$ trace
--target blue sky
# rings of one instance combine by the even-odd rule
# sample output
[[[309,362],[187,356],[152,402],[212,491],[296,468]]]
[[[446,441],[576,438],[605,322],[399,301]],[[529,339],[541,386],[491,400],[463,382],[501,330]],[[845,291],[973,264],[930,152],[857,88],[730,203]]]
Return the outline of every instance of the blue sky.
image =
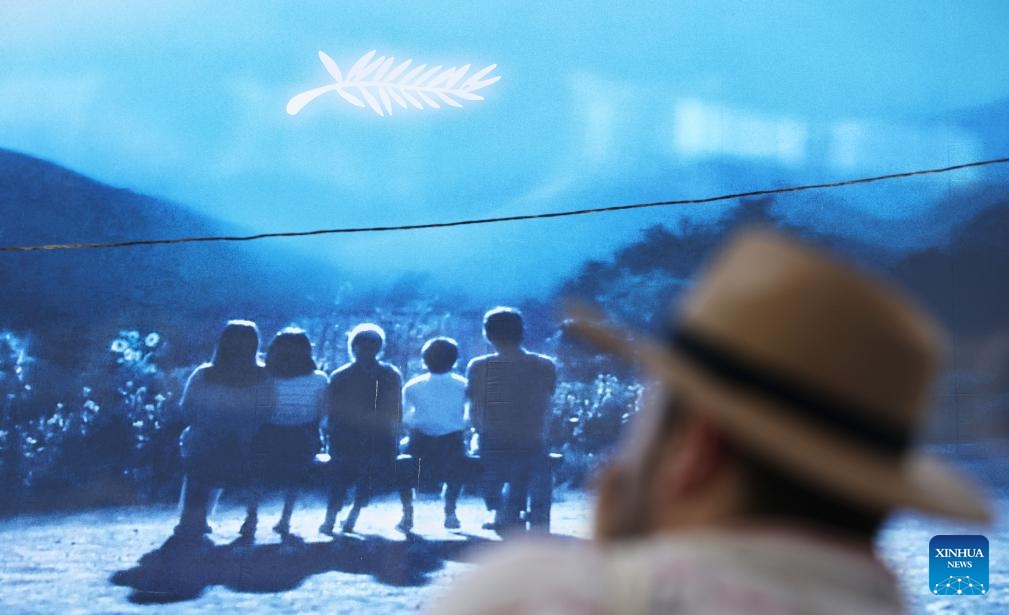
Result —
[[[453,219],[707,194],[755,186],[736,183],[828,180],[984,157],[1004,145],[958,126],[958,113],[1009,100],[1009,8],[1005,2],[641,2],[618,7],[604,2],[56,2],[0,0],[0,144],[68,166],[103,181],[176,201],[256,231]],[[587,220],[386,237],[325,238],[295,244],[355,270],[396,274],[413,269],[506,293],[547,288],[586,257],[599,257],[649,223],[671,220],[668,211]],[[386,118],[349,105],[333,93],[318,99],[293,118],[283,111],[291,95],[330,82],[316,54],[323,49],[344,69],[371,48],[398,58],[448,65],[497,63],[501,81],[483,91],[487,99],[454,109],[402,112]],[[883,219],[920,216],[916,203],[851,197],[862,210]],[[725,159],[761,170],[752,177],[726,177],[711,169]],[[488,282],[487,269],[503,272]]]

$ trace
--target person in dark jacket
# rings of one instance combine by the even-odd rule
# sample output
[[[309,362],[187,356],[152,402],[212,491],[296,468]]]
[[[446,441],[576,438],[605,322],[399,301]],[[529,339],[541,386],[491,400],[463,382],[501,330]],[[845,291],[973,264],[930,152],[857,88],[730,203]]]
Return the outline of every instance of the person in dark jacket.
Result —
[[[521,313],[515,308],[499,307],[488,311],[484,319],[484,334],[497,352],[472,359],[467,370],[467,395],[470,401],[470,417],[479,437],[479,446],[488,507],[497,511],[493,527],[500,531],[520,524],[520,512],[526,509],[530,482],[546,462],[545,425],[556,383],[556,365],[550,357],[526,351],[522,346],[524,325]]]
[[[384,331],[376,324],[366,323],[356,326],[348,335],[351,361],[333,372],[330,377],[327,393],[327,428],[333,465],[332,480],[325,520],[319,529],[320,533],[332,536],[337,516],[351,487],[355,489],[354,505],[342,523],[342,532],[352,532],[361,510],[368,502],[375,487],[394,479],[402,425],[401,374],[395,367],[379,360],[385,337]]]

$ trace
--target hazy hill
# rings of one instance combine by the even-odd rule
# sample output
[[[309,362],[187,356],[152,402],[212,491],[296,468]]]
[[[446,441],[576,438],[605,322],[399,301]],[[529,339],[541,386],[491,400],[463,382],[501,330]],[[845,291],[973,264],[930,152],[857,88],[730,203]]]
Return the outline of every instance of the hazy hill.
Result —
[[[327,297],[327,288],[339,281],[334,270],[271,246],[268,241],[244,244],[214,243],[108,249],[18,253],[0,253],[0,327],[32,332],[36,353],[65,361],[77,356],[83,345],[105,344],[120,328],[139,327],[179,334],[193,327],[217,327],[225,317],[294,317],[312,301]],[[216,234],[242,234],[241,229],[230,227],[178,205],[100,183],[52,163],[7,150],[0,150],[0,244],[7,245],[108,241]]]
[[[986,209],[962,226],[952,231],[947,245],[915,252],[906,256],[897,266],[897,275],[957,333],[983,339],[1009,330],[1009,197],[1004,197],[1001,201]]]

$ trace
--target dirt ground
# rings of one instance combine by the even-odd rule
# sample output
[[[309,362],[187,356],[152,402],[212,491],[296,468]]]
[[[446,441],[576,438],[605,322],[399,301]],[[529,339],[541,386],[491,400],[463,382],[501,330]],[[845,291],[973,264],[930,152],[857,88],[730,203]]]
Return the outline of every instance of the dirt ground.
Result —
[[[199,562],[187,562],[183,571],[142,557],[163,544],[177,519],[173,507],[144,507],[16,518],[0,522],[0,613],[205,613],[209,612],[388,613],[414,611],[466,567],[467,552],[498,539],[494,533],[479,528],[488,518],[481,499],[464,497],[458,510],[463,529],[454,533],[442,528],[441,505],[430,496],[416,503],[416,536],[409,541],[393,529],[399,518],[398,499],[381,498],[363,511],[354,534],[331,539],[316,532],[325,508],[321,500],[309,499],[295,513],[292,529],[305,543],[284,545],[271,530],[280,503],[262,507],[256,546],[237,548],[228,545],[237,538],[243,510],[231,503],[222,502],[213,518],[215,547]],[[553,514],[553,533],[583,536],[587,501],[581,494],[559,495]]]
[[[467,553],[497,538],[479,527],[487,518],[481,499],[464,498],[458,511],[464,527],[458,532],[443,530],[440,504],[430,497],[417,503],[417,536],[409,541],[392,529],[398,518],[398,502],[393,498],[379,500],[363,512],[355,535],[332,540],[316,533],[323,511],[322,502],[311,498],[296,512],[293,530],[304,538],[304,544],[283,545],[271,531],[278,504],[263,508],[255,547],[231,547],[243,518],[239,507],[224,501],[215,515],[214,547],[201,559],[176,569],[147,555],[162,544],[176,521],[172,507],[143,507],[17,518],[0,521],[0,613],[217,613],[221,612],[394,613],[415,611],[468,567]],[[896,516],[880,536],[878,551],[898,574],[911,613],[1009,613],[1009,527],[1009,498],[1002,497],[998,527],[985,530],[950,525],[919,517]],[[928,541],[935,534],[981,532],[991,540],[991,593],[978,597],[933,597],[928,591]],[[584,538],[589,524],[590,497],[581,493],[561,493],[554,508],[553,533]]]

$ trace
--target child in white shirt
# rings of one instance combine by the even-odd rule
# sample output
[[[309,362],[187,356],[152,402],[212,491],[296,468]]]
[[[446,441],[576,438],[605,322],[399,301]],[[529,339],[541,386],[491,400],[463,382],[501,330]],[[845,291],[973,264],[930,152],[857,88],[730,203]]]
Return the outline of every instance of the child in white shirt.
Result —
[[[466,404],[467,379],[451,371],[458,358],[458,346],[454,339],[440,336],[427,341],[422,348],[423,361],[429,371],[408,381],[403,390],[404,426],[410,433],[408,451],[418,463],[418,470],[413,478],[419,483],[424,478],[432,477],[446,484],[445,497],[445,528],[457,529],[461,526],[456,513],[456,504],[461,491],[465,458],[464,439],[469,426]],[[399,530],[408,532],[413,526],[412,503],[405,503]],[[413,484],[405,488],[411,493]]]

